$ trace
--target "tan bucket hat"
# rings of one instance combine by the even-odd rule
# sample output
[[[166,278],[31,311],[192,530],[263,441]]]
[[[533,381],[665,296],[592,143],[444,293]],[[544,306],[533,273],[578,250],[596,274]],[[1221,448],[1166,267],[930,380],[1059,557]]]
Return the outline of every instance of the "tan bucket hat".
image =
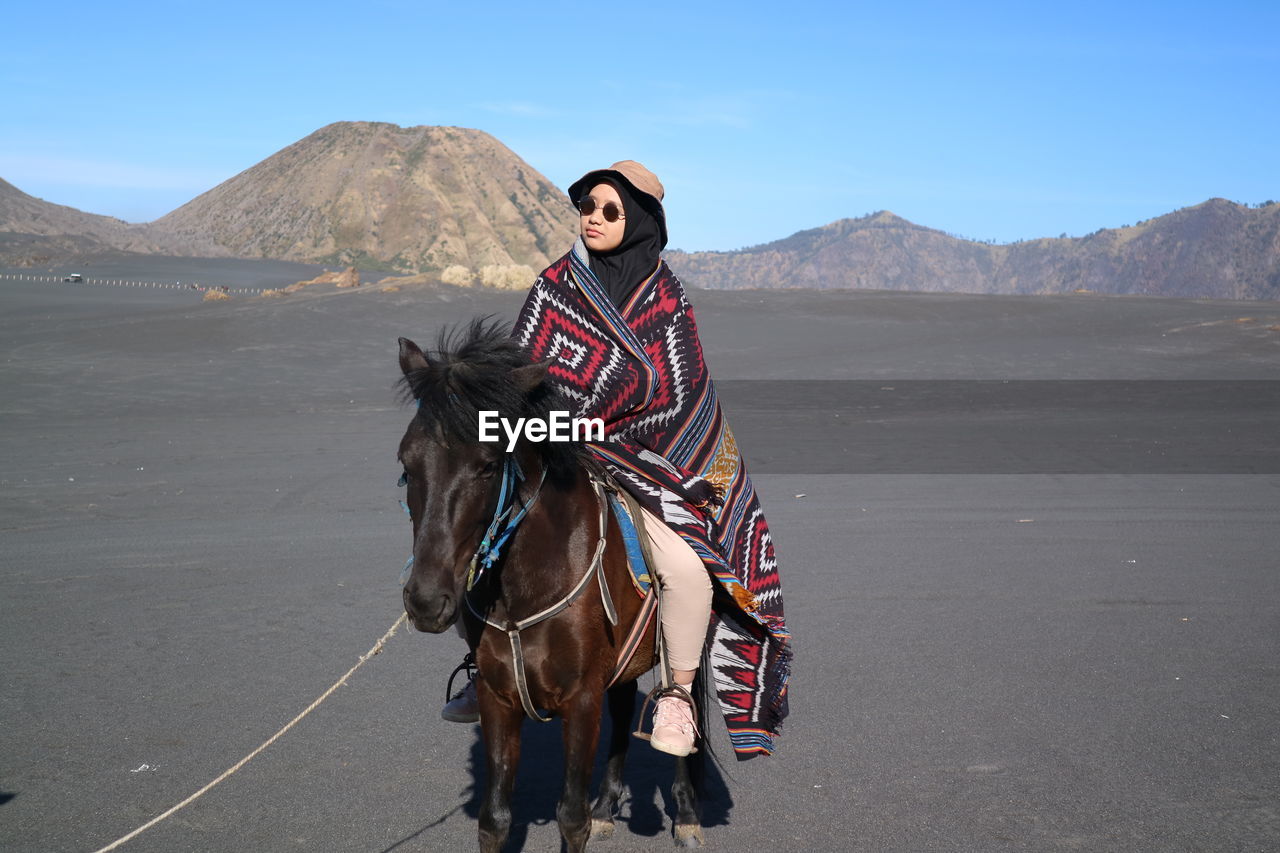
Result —
[[[574,205],[596,183],[603,178],[611,178],[623,182],[633,194],[638,202],[658,221],[663,245],[667,243],[667,231],[662,203],[664,195],[664,188],[657,176],[639,162],[632,160],[622,160],[607,168],[590,171],[567,188],[569,197]]]

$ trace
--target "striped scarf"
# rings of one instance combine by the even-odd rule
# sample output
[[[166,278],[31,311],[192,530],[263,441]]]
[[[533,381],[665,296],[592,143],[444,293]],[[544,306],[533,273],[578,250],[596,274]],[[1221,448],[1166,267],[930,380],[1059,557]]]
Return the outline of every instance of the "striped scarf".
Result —
[[[712,682],[738,758],[771,753],[787,708],[787,685],[791,654],[772,539],[758,500],[706,368],[692,310],[681,284],[663,261],[620,307],[615,307],[588,266],[586,250],[580,239],[569,253],[544,270],[530,290],[512,333],[535,361],[553,360],[546,377],[583,417],[600,417],[605,423],[606,441],[589,445],[627,490],[689,543],[719,582],[708,632]]]

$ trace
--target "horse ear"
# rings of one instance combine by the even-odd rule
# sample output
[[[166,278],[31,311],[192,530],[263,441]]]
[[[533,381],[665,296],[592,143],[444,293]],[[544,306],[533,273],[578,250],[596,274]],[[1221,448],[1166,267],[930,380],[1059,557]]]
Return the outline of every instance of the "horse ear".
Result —
[[[425,354],[412,340],[402,337],[398,339],[399,345],[399,362],[402,372],[407,376],[410,372],[429,368],[430,364]]]
[[[530,392],[542,382],[549,368],[554,362],[555,358],[550,358],[543,361],[513,369],[510,374],[512,381],[521,391],[526,393]]]

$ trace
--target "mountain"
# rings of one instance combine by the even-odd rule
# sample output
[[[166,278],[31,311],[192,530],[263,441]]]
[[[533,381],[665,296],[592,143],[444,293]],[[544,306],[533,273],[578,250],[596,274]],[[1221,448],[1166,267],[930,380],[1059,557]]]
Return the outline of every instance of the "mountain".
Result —
[[[762,288],[792,288],[840,289],[844,288],[965,290],[971,292],[994,292],[988,280],[993,268],[990,246],[962,240],[910,222],[885,210],[861,218],[840,220],[818,228],[806,230],[774,242],[731,252],[667,253],[668,261],[688,284],[711,289]]]
[[[130,224],[115,218],[86,213],[70,207],[51,203],[29,195],[0,178],[0,256],[6,256],[15,252],[41,261],[71,254],[115,249],[152,253],[162,248],[148,235],[146,226]]]
[[[451,127],[401,127],[388,123],[340,122],[326,126],[200,196],[149,225],[156,238],[181,254],[218,254],[358,266],[407,272],[437,270],[456,264],[475,269],[489,264],[526,265],[539,269],[558,257],[573,240],[577,220],[560,190],[493,137],[481,131]]]
[[[1280,299],[1280,204],[1272,202],[1255,209],[1222,199],[1213,200],[1119,229],[1102,229],[1082,238],[1049,238],[999,245],[967,241],[908,221],[885,211],[804,231],[778,241],[732,252],[667,253],[669,262],[688,285],[715,289],[757,288],[847,288],[986,293],[1058,293],[1086,290],[1102,293],[1245,299]]]
[[[0,179],[0,263],[39,267],[88,253],[112,250],[188,256],[226,256],[298,261],[437,276],[452,265],[468,269],[449,273],[460,280],[523,280],[568,249],[578,222],[562,191],[490,135],[475,129],[339,121],[316,131],[152,223],[135,225],[35,199]],[[848,288],[987,293],[1058,293],[1084,290],[1102,293],[1280,300],[1280,203],[1253,208],[1217,198],[1131,226],[1100,230],[1081,238],[1046,238],[1001,245],[969,241],[907,221],[887,211],[839,221],[766,244],[729,252],[666,253],[671,265],[689,285],[708,288]]]

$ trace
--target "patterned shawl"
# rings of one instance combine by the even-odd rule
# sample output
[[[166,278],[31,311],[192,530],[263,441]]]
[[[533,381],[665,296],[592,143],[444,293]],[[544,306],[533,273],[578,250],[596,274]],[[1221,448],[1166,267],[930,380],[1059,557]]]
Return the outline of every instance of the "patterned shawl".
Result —
[[[631,295],[621,309],[615,307],[588,266],[586,250],[580,239],[571,252],[548,267],[531,287],[512,334],[536,361],[554,359],[547,377],[582,416],[604,419],[606,442],[588,444],[627,490],[689,543],[718,582],[708,634],[713,683],[738,758],[771,753],[787,707],[791,639],[784,622],[780,583],[769,528],[706,369],[692,309],[682,286],[664,262]]]

